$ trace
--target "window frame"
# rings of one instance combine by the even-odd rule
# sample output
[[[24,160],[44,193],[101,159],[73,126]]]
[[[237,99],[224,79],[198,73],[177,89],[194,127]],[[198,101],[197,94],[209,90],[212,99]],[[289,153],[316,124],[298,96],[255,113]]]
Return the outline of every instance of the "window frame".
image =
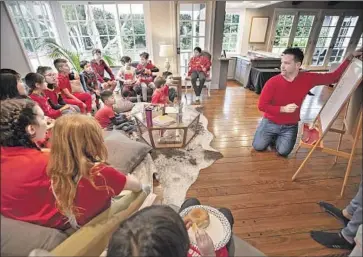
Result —
[[[305,56],[303,64],[304,67],[314,70],[322,70],[329,69],[329,61],[341,27],[343,20],[345,16],[358,16],[358,20],[344,54],[343,59],[349,51],[354,50],[354,47],[358,44],[360,35],[358,31],[362,31],[363,15],[359,11],[351,10],[343,10],[321,9],[316,11],[309,9],[300,9],[298,10],[286,8],[275,8],[267,49],[267,51],[272,52],[273,44],[275,37],[277,24],[279,15],[290,14],[295,15],[291,32],[289,39],[288,46],[292,45],[296,32],[296,28],[298,20],[298,16],[312,13],[316,14],[310,34],[308,44],[305,51]],[[324,65],[311,65],[313,56],[319,36],[320,31],[322,27],[325,16],[340,16],[338,21],[324,61]]]
[[[317,21],[319,17],[319,11],[315,10],[307,9],[301,9],[297,10],[293,9],[289,9],[275,8],[273,19],[273,22],[271,27],[270,40],[269,40],[267,49],[268,49],[271,53],[274,46],[273,44],[276,36],[276,30],[278,22],[278,19],[279,15],[293,15],[294,17],[292,23],[291,29],[287,45],[287,47],[291,47],[293,44],[296,34],[296,32],[299,20],[299,17],[303,15],[313,15],[314,19],[311,28],[307,44],[305,48],[305,55],[307,55],[311,51],[312,39],[311,35],[313,34],[317,27]],[[306,58],[305,57],[304,63],[306,62]]]
[[[48,29],[49,37],[44,36],[38,37],[30,37],[28,36],[23,38],[20,32],[20,28],[18,28],[17,23],[15,19],[18,18],[13,16],[10,5],[8,1],[4,1],[5,5],[6,12],[7,12],[9,17],[12,24],[13,29],[21,46],[24,55],[27,61],[28,67],[29,65],[30,70],[36,71],[37,67],[34,67],[29,54],[27,53],[29,52],[25,46],[24,40],[31,40],[30,42],[33,49],[35,50],[36,48],[32,41],[39,38],[39,39],[46,38],[50,38],[54,39],[58,43],[60,43],[60,38],[61,36],[58,29],[55,17],[54,18],[53,10],[51,4],[52,1],[41,1],[42,3],[47,4],[49,8],[45,8],[50,19],[42,19],[48,22],[53,23],[53,27],[56,31],[52,31],[55,37],[50,36],[50,29]],[[38,18],[25,18],[24,14],[22,11],[18,2],[24,2],[26,5],[26,1],[12,1],[12,3],[16,3],[20,11],[20,19],[25,21],[29,20],[33,20],[38,21]],[[35,54],[36,60],[38,62],[38,66],[43,65],[40,61],[40,57],[47,55],[42,52],[37,51],[32,54]],[[50,11],[50,13],[47,12]]]
[[[193,45],[193,39],[196,38],[204,38],[204,46],[200,48],[202,48],[202,50],[207,49],[207,39],[209,35],[208,36],[209,33],[207,24],[209,15],[208,10],[208,1],[204,1],[200,0],[202,1],[180,1],[176,3],[176,25],[177,29],[176,34],[176,38],[177,46],[179,50],[179,52],[177,55],[177,70],[185,75],[183,69],[187,67],[188,66],[181,65],[181,54],[189,53],[192,54],[194,46]],[[194,37],[194,31],[192,26],[192,36],[191,38],[192,48],[191,52],[184,50],[181,49],[181,39],[184,38],[180,36],[180,12],[181,10],[180,5],[182,4],[192,4],[194,7],[194,4],[204,4],[206,13],[205,14],[205,19],[203,20],[198,20],[200,21],[205,22],[205,31],[204,36],[198,36]],[[193,20],[193,16],[191,20],[191,22],[197,21],[197,20]]]
[[[237,35],[237,40],[236,51],[234,52],[230,52],[226,51],[226,54],[230,55],[239,54],[240,54],[241,50],[241,45],[242,37],[241,39],[243,29],[242,26],[242,20],[245,14],[238,10],[228,9],[226,9],[225,12],[226,16],[228,14],[235,15],[239,15],[239,21],[237,25],[238,25],[238,32],[236,33],[232,33]],[[223,48],[223,40],[225,34],[223,30],[222,48],[222,50],[226,50],[224,49]],[[235,23],[230,23],[233,24],[237,24]],[[223,28],[224,30],[224,27]]]
[[[150,28],[150,17],[149,10],[150,10],[148,2],[142,1],[124,1],[120,2],[114,1],[59,1],[59,10],[62,17],[65,29],[62,35],[66,37],[70,47],[74,48],[71,42],[71,38],[69,35],[66,23],[67,22],[63,16],[62,9],[62,5],[88,5],[86,6],[95,5],[103,5],[101,6],[112,4],[116,7],[116,13],[117,17],[111,21],[115,21],[117,42],[118,46],[123,46],[122,39],[123,41],[123,35],[121,35],[121,25],[118,4],[130,4],[128,5],[137,4],[143,4],[143,9],[145,33],[141,36],[145,36],[146,44],[145,48],[148,52],[151,59],[153,58],[152,47],[151,35]],[[132,50],[136,53],[137,48],[134,45],[134,49],[127,49],[122,48],[122,50]],[[121,57],[124,53],[120,50],[119,57]],[[135,35],[140,35],[133,33],[134,42],[136,37]],[[91,7],[87,7],[87,10],[90,11]],[[110,38],[110,34],[106,35]],[[118,57],[116,62],[119,62]],[[116,64],[115,67],[120,66]],[[77,22],[79,23],[78,17]]]

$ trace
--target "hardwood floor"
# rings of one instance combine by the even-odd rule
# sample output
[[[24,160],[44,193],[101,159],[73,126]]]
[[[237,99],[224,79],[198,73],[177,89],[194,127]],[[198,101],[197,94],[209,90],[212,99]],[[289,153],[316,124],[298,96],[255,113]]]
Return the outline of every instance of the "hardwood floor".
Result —
[[[201,171],[199,176],[188,192],[187,197],[198,197],[203,204],[219,207],[226,207],[231,209],[235,219],[233,231],[236,235],[250,243],[268,256],[321,256],[329,254],[338,254],[345,251],[339,250],[327,249],[310,239],[309,230],[335,231],[342,227],[339,222],[327,214],[322,212],[316,203],[323,200],[333,203],[340,207],[345,207],[356,193],[358,188],[362,166],[362,145],[360,141],[352,171],[344,197],[339,199],[340,192],[346,167],[347,160],[339,158],[337,164],[333,165],[334,157],[323,153],[315,153],[294,183],[290,180],[307,153],[307,149],[300,150],[296,156],[292,155],[288,158],[277,157],[274,152],[255,152],[251,146],[255,130],[262,116],[257,108],[258,96],[254,92],[247,90],[233,82],[229,82],[226,90],[212,90],[210,99],[204,94],[203,102],[204,108],[204,114],[209,120],[208,129],[216,136],[211,145],[225,156],[208,168]],[[326,87],[317,87],[312,90],[316,95],[307,97],[301,109],[301,116],[304,121],[313,120],[330,94],[330,89]],[[324,142],[326,146],[335,147],[338,141],[338,136],[330,132]],[[352,144],[348,136],[344,136],[342,149],[350,150]],[[342,123],[342,117],[336,123],[336,127],[340,127]],[[187,96],[191,102],[191,92]]]

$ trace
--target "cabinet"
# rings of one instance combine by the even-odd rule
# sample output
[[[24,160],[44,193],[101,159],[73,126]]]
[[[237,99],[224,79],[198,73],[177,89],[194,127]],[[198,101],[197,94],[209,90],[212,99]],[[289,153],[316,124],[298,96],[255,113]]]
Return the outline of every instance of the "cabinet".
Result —
[[[230,61],[229,60],[228,71],[227,79],[235,79],[236,63],[237,58],[236,57],[232,57]]]
[[[245,85],[247,84],[250,70],[251,66],[251,62],[247,59],[245,58],[237,57],[236,63],[235,74],[235,80],[240,83],[240,84]]]

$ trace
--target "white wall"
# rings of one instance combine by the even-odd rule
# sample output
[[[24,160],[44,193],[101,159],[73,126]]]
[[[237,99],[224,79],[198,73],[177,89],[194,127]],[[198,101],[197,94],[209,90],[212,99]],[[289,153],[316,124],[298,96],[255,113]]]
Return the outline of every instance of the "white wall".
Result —
[[[151,30],[152,51],[151,55],[156,66],[159,67],[160,71],[164,71],[165,58],[159,56],[160,44],[169,44],[174,45],[174,54],[176,57],[176,49],[175,12],[175,6],[174,2],[170,1],[151,1],[146,4],[147,6],[145,10],[149,9],[149,19],[145,21],[147,28]],[[173,59],[169,59],[171,66],[171,72],[176,73],[176,58],[171,58]]]
[[[23,77],[24,76],[31,71],[31,67],[30,67],[22,47],[17,37],[15,29],[12,24],[4,2],[1,2],[1,46],[1,68],[8,68],[13,69],[20,73]]]

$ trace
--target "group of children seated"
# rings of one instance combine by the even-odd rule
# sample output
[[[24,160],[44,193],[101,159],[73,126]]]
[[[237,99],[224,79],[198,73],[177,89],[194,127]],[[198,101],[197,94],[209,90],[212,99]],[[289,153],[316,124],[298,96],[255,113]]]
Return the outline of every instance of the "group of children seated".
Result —
[[[77,80],[77,75],[71,73],[66,60],[58,59],[54,62],[58,75],[49,67],[38,67],[37,73],[30,73],[25,76],[25,82],[29,89],[27,93],[19,75],[15,70],[2,69],[0,73],[1,83],[0,105],[1,187],[1,215],[7,218],[65,231],[71,228],[78,229],[110,206],[112,199],[124,190],[150,192],[150,186],[142,184],[134,177],[117,170],[107,163],[108,157],[102,128],[107,127],[110,122],[119,126],[125,117],[117,117],[111,108],[114,103],[113,84],[106,81],[102,88],[97,87],[93,77],[86,77],[95,83],[89,89],[104,102],[104,106],[97,111],[94,118],[83,113],[91,113],[91,95],[87,92],[72,92],[71,81]],[[123,256],[148,256],[152,253],[159,256],[168,256],[174,252],[181,256],[190,256],[188,230],[190,225],[184,223],[180,216],[170,208],[161,206],[148,208],[125,221],[111,241],[109,248],[108,256],[118,256],[121,250],[128,252]],[[162,103],[170,102],[165,78],[157,77],[152,84],[156,87],[153,97],[153,102]],[[127,236],[131,232],[126,225],[148,217],[149,221],[142,224],[137,222],[145,237],[135,239]],[[204,245],[205,252],[200,246],[202,256],[214,255],[213,244],[209,238],[209,244]],[[39,143],[43,141],[52,125],[49,149],[43,149]],[[169,228],[157,227],[161,218]],[[157,235],[164,240],[152,240]],[[206,233],[202,231],[200,235],[205,239]],[[89,62],[82,62],[87,69]],[[170,244],[164,241],[172,237]],[[124,235],[127,240],[119,241]]]
[[[100,49],[96,49],[92,51],[94,59],[90,61],[85,60],[80,62],[80,66],[82,70],[79,74],[73,73],[66,59],[55,59],[54,65],[58,73],[55,73],[51,67],[45,66],[38,66],[36,73],[32,72],[27,74],[24,79],[26,85],[29,90],[22,89],[21,95],[27,96],[38,104],[48,118],[55,119],[65,114],[74,113],[85,113],[89,115],[93,112],[96,119],[103,129],[118,129],[131,133],[136,130],[134,123],[129,115],[115,113],[113,106],[115,105],[114,92],[123,94],[119,101],[125,101],[129,102],[130,97],[137,96],[138,101],[147,101],[148,94],[152,94],[151,101],[152,104],[167,104],[175,100],[176,92],[174,88],[169,89],[168,82],[170,84],[171,74],[164,74],[164,77],[157,77],[152,73],[160,71],[149,59],[149,54],[145,52],[140,54],[140,62],[136,67],[132,67],[131,62],[131,58],[125,55],[121,59],[122,65],[116,77],[110,68],[102,58]],[[84,92],[73,92],[73,85],[82,86]],[[93,97],[96,110],[92,110]],[[9,69],[3,69],[3,74],[8,73]],[[104,77],[106,71],[110,78]],[[117,88],[117,80],[121,85]],[[3,98],[10,98],[5,94]],[[11,72],[17,74],[16,70]],[[17,80],[21,81],[19,75]]]

